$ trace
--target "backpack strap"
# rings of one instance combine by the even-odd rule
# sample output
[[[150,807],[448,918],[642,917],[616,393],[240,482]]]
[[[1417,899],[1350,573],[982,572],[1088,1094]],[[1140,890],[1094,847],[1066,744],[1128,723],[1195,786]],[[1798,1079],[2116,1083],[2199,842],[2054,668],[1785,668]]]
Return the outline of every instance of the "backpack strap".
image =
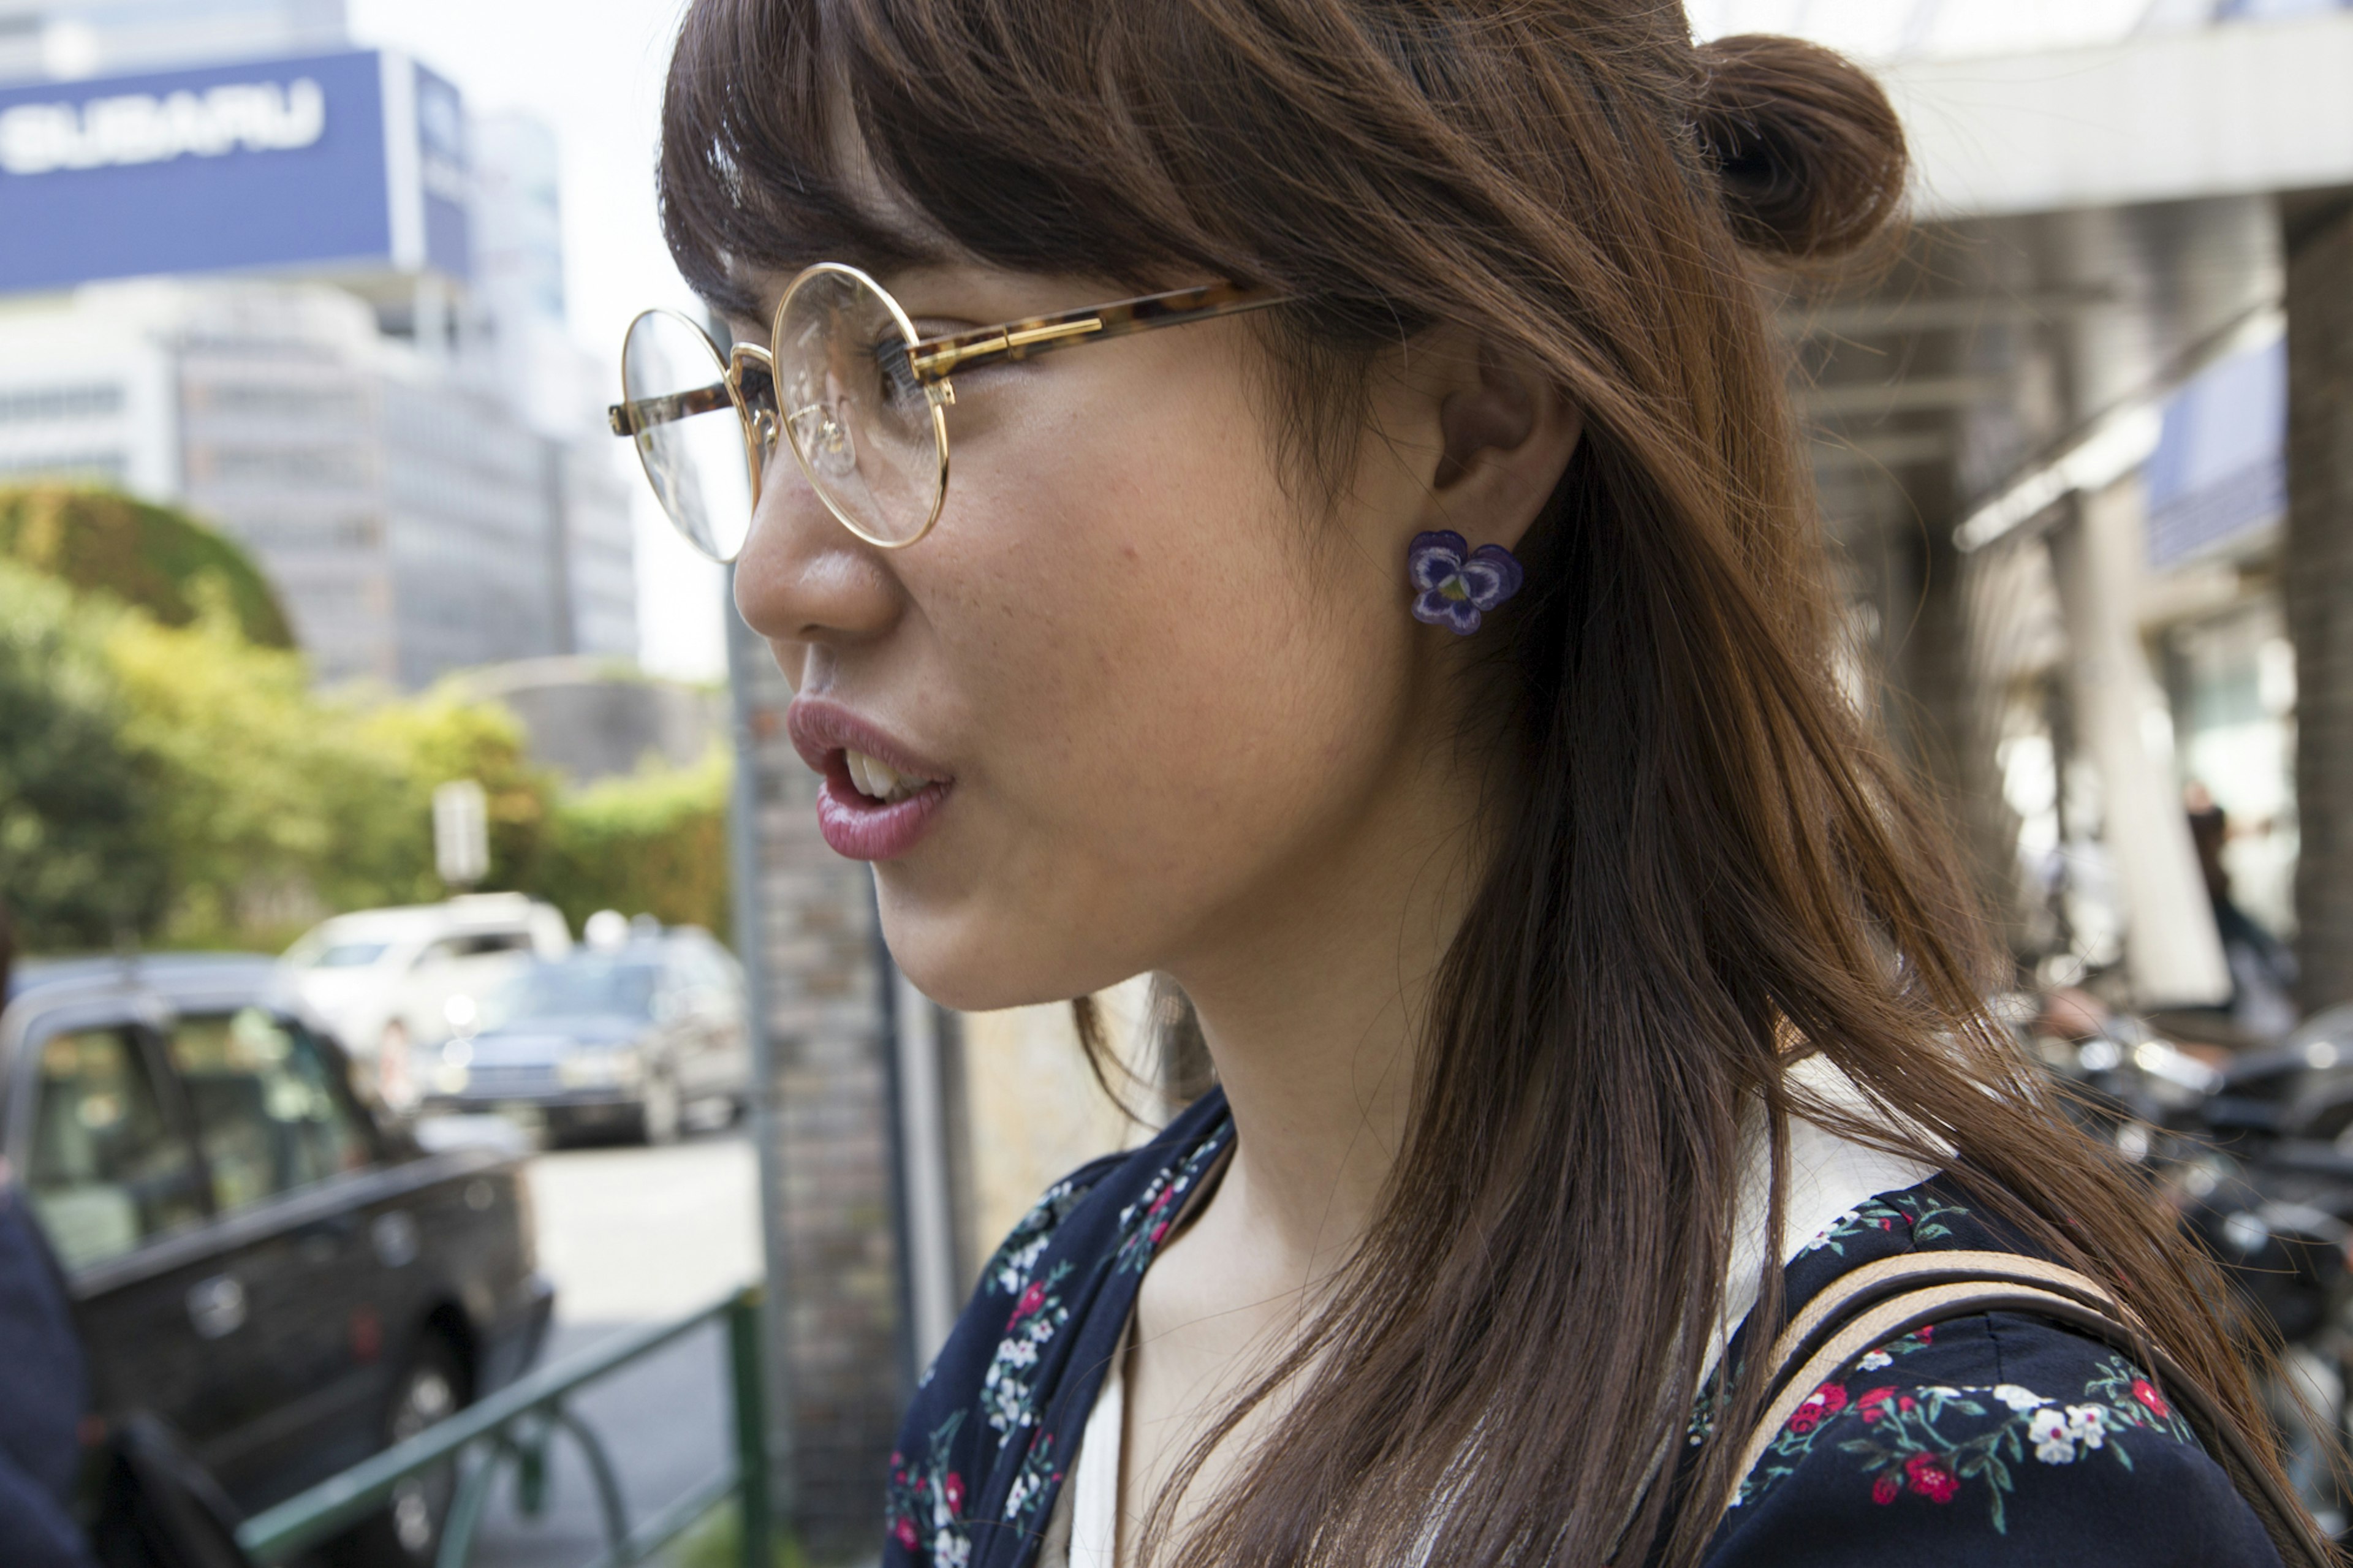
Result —
[[[1773,1345],[1762,1413],[1743,1447],[1734,1481],[1720,1508],[1727,1510],[1765,1451],[1806,1399],[1873,1347],[1927,1325],[1992,1311],[2021,1312],[2049,1319],[2112,1347],[2148,1371],[2254,1511],[2287,1568],[2338,1568],[2341,1560],[2293,1494],[2261,1460],[2248,1437],[2176,1361],[2134,1323],[2107,1290],[2085,1275],[2042,1260],[2006,1253],[1958,1250],[1912,1254],[1881,1260],[1845,1274],[1788,1322]]]

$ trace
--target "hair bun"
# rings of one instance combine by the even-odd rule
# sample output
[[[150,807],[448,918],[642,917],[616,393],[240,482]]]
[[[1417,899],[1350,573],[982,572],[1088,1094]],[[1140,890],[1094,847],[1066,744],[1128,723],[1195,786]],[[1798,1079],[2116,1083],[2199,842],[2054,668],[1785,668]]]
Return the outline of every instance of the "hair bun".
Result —
[[[1791,258],[1825,259],[1851,254],[1881,233],[1902,204],[1908,160],[1901,122],[1878,82],[1844,58],[1817,45],[1780,35],[1740,35],[1715,39],[1696,49],[1704,74],[1695,127],[1700,142],[1716,165],[1728,216],[1740,240],[1753,249]]]

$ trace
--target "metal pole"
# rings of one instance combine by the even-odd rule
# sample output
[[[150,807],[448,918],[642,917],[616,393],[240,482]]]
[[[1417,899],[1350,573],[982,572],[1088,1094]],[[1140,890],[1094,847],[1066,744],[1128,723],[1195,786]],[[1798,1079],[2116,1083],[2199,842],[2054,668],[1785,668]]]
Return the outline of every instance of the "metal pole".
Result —
[[[871,950],[877,983],[886,1117],[885,1134],[888,1152],[890,1213],[894,1259],[895,1346],[902,1397],[913,1390],[923,1369],[915,1325],[916,1294],[911,1195],[910,1131],[906,1112],[905,1083],[907,1068],[901,977],[885,941],[879,905],[879,889],[870,882]]]
[[[953,1327],[958,1307],[953,1196],[950,1186],[949,1125],[942,1063],[943,1037],[940,1009],[893,965],[888,974],[895,991],[893,1018],[898,1060],[898,1110],[901,1130],[910,1331],[913,1363],[918,1375],[938,1352]]]
[[[784,1311],[786,1258],[781,1198],[771,983],[762,889],[757,755],[761,738],[755,727],[751,659],[767,658],[767,651],[741,622],[734,605],[733,565],[724,573],[724,596],[719,610],[725,626],[734,763],[730,805],[731,901],[735,950],[744,968],[754,1088],[750,1121],[757,1157],[765,1289],[757,1310],[765,1314]],[[793,1505],[793,1470],[789,1423],[782,1422],[767,1432],[761,1470],[764,1500],[788,1511]],[[774,1369],[779,1414],[791,1408],[780,1383],[788,1372],[781,1354]],[[771,1343],[782,1343],[775,1324],[768,1324]],[[759,1409],[768,1408],[765,1389]]]
[[[941,1010],[899,970],[883,939],[877,890],[873,946],[884,1007],[893,1179],[893,1223],[899,1255],[900,1345],[908,1388],[913,1387],[951,1331],[958,1308],[945,1087],[943,1081]]]

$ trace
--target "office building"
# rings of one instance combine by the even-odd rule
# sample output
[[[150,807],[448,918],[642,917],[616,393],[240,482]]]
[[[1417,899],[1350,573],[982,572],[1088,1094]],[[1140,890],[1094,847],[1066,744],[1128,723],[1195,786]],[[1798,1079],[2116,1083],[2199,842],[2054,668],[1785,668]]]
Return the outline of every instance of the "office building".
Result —
[[[470,121],[456,87],[401,55],[345,47],[340,0],[175,0],[174,4],[0,0],[0,83],[1,166],[0,479],[88,478],[192,509],[248,544],[275,584],[322,679],[373,679],[415,688],[457,668],[554,654],[634,658],[637,643],[629,488],[599,416],[608,374],[565,331],[556,149],[546,129],[521,116]]]

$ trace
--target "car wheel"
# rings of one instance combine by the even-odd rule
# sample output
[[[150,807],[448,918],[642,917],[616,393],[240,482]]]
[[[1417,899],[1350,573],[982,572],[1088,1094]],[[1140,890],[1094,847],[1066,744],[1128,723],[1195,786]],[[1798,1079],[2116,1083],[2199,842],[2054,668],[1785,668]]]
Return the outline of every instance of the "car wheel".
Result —
[[[338,1568],[430,1568],[436,1560],[458,1480],[453,1464],[402,1481],[383,1512],[367,1519],[343,1538],[330,1556]],[[466,1402],[466,1378],[460,1356],[444,1335],[428,1331],[394,1384],[383,1426],[386,1447],[406,1439],[456,1413]]]
[[[674,1143],[679,1138],[683,1111],[681,1096],[674,1076],[666,1068],[655,1068],[649,1074],[638,1110],[638,1129],[641,1141],[649,1147]]]

